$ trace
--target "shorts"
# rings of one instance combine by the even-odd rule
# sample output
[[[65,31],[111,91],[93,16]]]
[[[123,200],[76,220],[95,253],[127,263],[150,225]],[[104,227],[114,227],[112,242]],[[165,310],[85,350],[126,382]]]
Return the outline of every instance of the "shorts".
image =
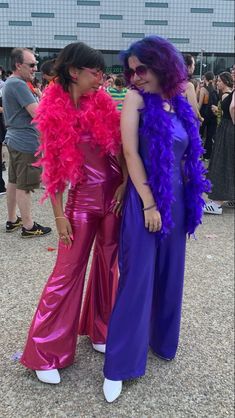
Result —
[[[8,146],[9,156],[8,182],[15,184],[17,189],[24,190],[28,192],[33,191],[38,188],[39,188],[40,184],[41,168],[31,166],[33,162],[34,164],[37,160],[34,154],[26,153],[21,152],[13,149]]]

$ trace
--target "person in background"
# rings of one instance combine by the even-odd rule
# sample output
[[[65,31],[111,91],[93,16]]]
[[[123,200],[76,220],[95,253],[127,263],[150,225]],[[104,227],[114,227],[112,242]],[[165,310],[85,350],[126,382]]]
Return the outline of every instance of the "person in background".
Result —
[[[38,104],[27,83],[33,81],[37,67],[36,59],[32,51],[26,48],[13,48],[11,55],[11,59],[13,74],[6,81],[2,90],[2,95],[4,118],[7,130],[5,138],[9,154],[9,163],[7,193],[7,197],[8,219],[6,223],[6,232],[10,233],[22,227],[21,234],[21,238],[27,238],[40,237],[48,234],[52,231],[50,227],[45,227],[33,221],[32,214],[32,204],[31,193],[40,186],[40,169],[31,165],[36,162],[35,152],[36,152],[39,144],[38,139],[38,133],[35,127],[32,123],[32,119],[35,115]],[[16,215],[17,205],[19,207],[21,218]]]
[[[204,120],[201,126],[200,131],[201,136],[205,139],[205,144],[204,142],[205,153],[203,157],[205,161],[210,159],[214,140],[217,126],[217,119],[212,109],[212,106],[217,106],[219,99],[215,86],[215,78],[214,73],[210,71],[205,73],[204,78],[204,87],[200,88],[199,102],[199,106],[200,112]]]
[[[123,102],[125,98],[126,94],[128,90],[125,86],[125,81],[122,75],[118,75],[115,79],[114,83],[114,87],[108,87],[106,90],[107,92],[112,98],[115,102],[118,110],[120,111],[122,110]]]
[[[187,68],[188,75],[188,79],[186,85],[185,92],[184,90],[184,95],[192,107],[194,111],[195,114],[200,122],[204,121],[199,111],[197,97],[196,93],[195,88],[192,82],[192,78],[195,68],[195,61],[193,56],[189,54],[184,56],[184,61]]]
[[[56,384],[60,382],[59,369],[69,366],[73,363],[76,349],[77,335],[88,335],[95,350],[103,353],[105,349],[108,322],[116,294],[118,275],[117,257],[120,217],[126,180],[122,174],[120,164],[125,165],[120,153],[121,149],[120,132],[120,116],[111,98],[104,89],[99,89],[103,79],[104,61],[101,53],[79,42],[67,45],[60,53],[55,64],[56,79],[43,93],[35,120],[41,136],[41,144],[39,151],[42,156],[40,163],[43,168],[42,178],[46,189],[46,195],[51,197],[55,220],[59,237],[58,254],[55,266],[45,286],[30,328],[26,345],[20,361],[23,365],[35,371],[39,380],[46,383]],[[95,240],[92,264],[83,305],[83,309],[81,314],[85,277],[89,256]],[[63,203],[63,194],[68,183],[70,184],[65,209]]]
[[[233,81],[233,91],[232,100],[230,106],[230,112],[233,123],[234,125],[235,123],[235,63],[231,69],[231,73]]]
[[[42,94],[41,88],[38,86],[39,82],[40,81],[35,78],[34,80],[30,81],[27,82],[27,84],[30,90],[34,96],[37,102],[39,102],[40,98],[41,98]]]
[[[55,63],[55,59],[51,59],[44,62],[42,64],[40,68],[41,73],[42,77],[42,90],[50,84],[54,80],[55,76],[54,67]]]
[[[192,235],[201,221],[204,203],[201,194],[209,189],[209,182],[205,177],[205,169],[200,157],[203,151],[199,134],[198,122],[190,105],[182,94],[187,78],[187,74],[181,53],[167,40],[156,36],[150,36],[134,43],[122,54],[126,77],[133,88],[127,93],[121,116],[121,128],[123,147],[129,173],[129,177],[123,209],[123,215],[120,240],[119,263],[120,274],[117,298],[109,323],[104,369],[105,379],[103,389],[106,400],[112,403],[122,392],[122,381],[143,376],[145,372],[148,350],[150,345],[155,355],[170,361],[176,356],[179,336],[184,273],[186,234]]]
[[[218,88],[221,94],[221,105],[222,115],[221,120],[216,132],[215,141],[209,166],[208,176],[212,183],[212,191],[208,196],[210,200],[204,205],[204,213],[208,214],[219,215],[223,214],[223,205],[231,207],[234,207],[234,189],[235,185],[234,178],[235,164],[234,141],[234,124],[231,104],[234,93],[233,88],[233,80],[232,75],[228,72],[224,72],[218,75]],[[212,109],[216,114],[217,109],[214,105]]]
[[[107,88],[115,86],[114,85],[115,77],[109,74],[105,76],[107,77],[106,78],[103,84],[103,88],[107,89]]]
[[[2,144],[5,138],[6,130],[3,118],[2,96],[2,89],[4,85],[5,78],[4,75],[5,71],[4,71],[3,67],[0,67],[0,195],[5,195],[6,193],[6,191],[5,182],[3,178],[3,173],[2,175],[4,164],[3,166],[2,149]]]

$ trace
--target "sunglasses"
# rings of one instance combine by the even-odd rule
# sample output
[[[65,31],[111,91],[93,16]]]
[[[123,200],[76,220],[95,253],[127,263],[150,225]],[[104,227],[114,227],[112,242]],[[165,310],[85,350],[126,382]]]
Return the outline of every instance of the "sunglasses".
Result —
[[[97,78],[101,78],[103,74],[103,71],[101,70],[93,70],[89,68],[85,67],[81,67],[81,69],[83,69],[87,71],[95,77]]]
[[[126,69],[124,73],[127,79],[130,79],[134,77],[135,75],[135,74],[139,77],[144,77],[146,74],[148,70],[148,67],[144,65],[139,65],[141,66],[136,67],[136,69],[134,70],[130,68]]]
[[[24,63],[26,62],[22,63],[25,64],[31,68],[37,67],[38,62],[32,63]]]

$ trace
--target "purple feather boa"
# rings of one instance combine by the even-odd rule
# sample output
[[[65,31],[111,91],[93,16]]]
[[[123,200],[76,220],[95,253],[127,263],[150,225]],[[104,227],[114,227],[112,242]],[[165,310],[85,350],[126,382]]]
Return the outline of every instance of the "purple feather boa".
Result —
[[[142,122],[139,131],[149,142],[150,146],[149,150],[151,171],[148,181],[153,193],[156,202],[162,218],[162,235],[169,234],[174,225],[171,212],[171,207],[174,200],[171,181],[174,158],[173,147],[172,123],[170,115],[163,108],[163,100],[160,95],[141,92],[145,105],[144,109],[140,110],[142,117]],[[201,193],[210,191],[210,183],[206,178],[206,171],[200,157],[203,153],[203,149],[199,132],[199,126],[191,107],[183,96],[178,95],[171,99],[171,101],[177,116],[182,123],[188,135],[189,143],[184,156],[183,172],[183,176],[185,180],[185,205],[186,209],[185,232],[189,235],[193,234],[196,228],[201,222],[203,211],[204,201]]]

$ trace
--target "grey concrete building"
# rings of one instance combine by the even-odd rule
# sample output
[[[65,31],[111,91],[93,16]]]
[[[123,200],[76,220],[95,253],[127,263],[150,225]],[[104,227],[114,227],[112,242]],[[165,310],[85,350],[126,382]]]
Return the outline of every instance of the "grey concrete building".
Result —
[[[105,55],[107,65],[110,69],[118,63],[118,51],[125,48],[133,41],[150,34],[156,34],[168,38],[183,52],[194,53],[199,63],[201,54],[203,54],[203,70],[213,70],[217,73],[230,67],[234,61],[234,0],[170,0],[162,1],[128,0],[37,0],[9,0],[0,2],[0,64],[7,68],[9,64],[9,56],[11,48],[18,46],[26,46],[34,49],[38,54],[40,61],[56,55],[60,49],[70,42],[81,40],[93,47],[101,50]]]

